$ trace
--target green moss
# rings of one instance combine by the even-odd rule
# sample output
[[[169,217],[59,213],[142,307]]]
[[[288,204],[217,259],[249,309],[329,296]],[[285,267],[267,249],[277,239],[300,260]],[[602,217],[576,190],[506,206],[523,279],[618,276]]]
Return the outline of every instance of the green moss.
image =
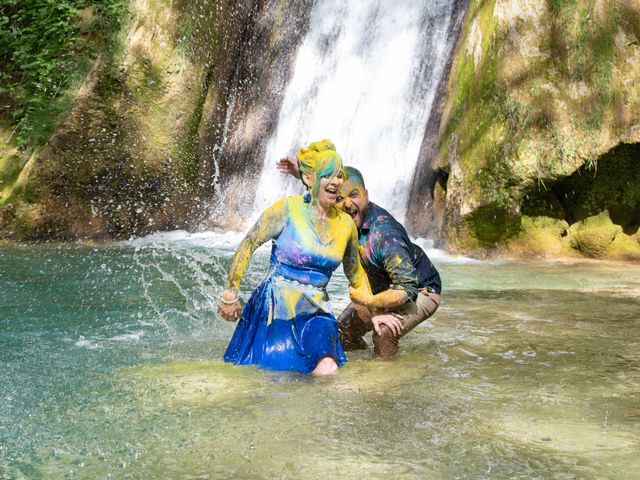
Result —
[[[23,157],[14,153],[9,153],[9,154],[0,158],[0,206],[11,198],[19,176],[26,162]]]
[[[28,238],[38,225],[39,215],[38,207],[35,205],[18,202],[15,207],[12,213],[13,219],[13,225],[19,238]]]
[[[219,25],[219,10],[213,7],[205,0],[184,0],[174,7],[180,12],[174,37],[174,43],[182,54],[198,63],[213,64],[221,36],[221,29]]]
[[[178,149],[176,157],[182,172],[186,184],[193,192],[197,191],[199,184],[199,176],[200,168],[197,151],[198,141],[198,131],[202,118],[207,93],[211,80],[211,75],[207,75],[200,90],[199,95],[195,97],[192,112],[187,125],[187,130],[184,143]]]
[[[512,253],[516,253],[521,256],[536,256],[559,255],[564,253],[564,245],[563,238],[567,231],[568,225],[564,220],[560,220],[543,216],[538,216],[532,217],[523,215],[521,219],[521,230],[518,235],[508,241],[507,246],[508,250]]]
[[[587,164],[568,177],[553,185],[552,190],[563,205],[568,222],[574,222],[595,215],[605,210],[610,211],[613,219],[624,228],[636,228],[640,222],[640,144],[626,145],[622,144],[601,157],[597,161]]]
[[[608,257],[624,260],[640,260],[640,244],[637,236],[633,236],[622,233],[618,233],[609,247],[607,253]]]
[[[451,131],[460,124],[468,125],[464,118],[469,110],[473,110],[480,105],[494,104],[495,97],[503,94],[497,83],[497,43],[494,37],[495,31],[493,12],[495,0],[483,2],[476,1],[471,4],[464,29],[468,36],[472,25],[475,21],[481,34],[481,41],[480,45],[482,50],[478,65],[476,65],[473,54],[467,56],[466,45],[462,45],[463,51],[460,57],[460,63],[456,65],[454,73],[455,77],[455,89],[449,94],[452,99],[453,106],[448,131]],[[477,117],[482,119],[485,115]]]
[[[599,129],[613,97],[613,86],[611,82],[615,53],[615,37],[618,32],[621,19],[619,7],[616,2],[602,3],[602,15],[594,14],[595,2],[591,1],[581,6],[564,9],[561,25],[566,29],[566,42],[568,50],[567,70],[572,80],[584,82],[592,91],[582,99],[583,126],[591,131]]]
[[[511,237],[517,234],[520,230],[520,223],[518,215],[506,210],[497,204],[489,204],[476,209],[473,213],[465,217],[464,221],[466,233],[478,242],[481,247],[486,247],[491,248]]]
[[[522,215],[536,217],[540,216],[563,220],[565,219],[565,213],[563,208],[556,195],[543,184],[536,184],[533,188],[524,195],[521,208]]]
[[[577,4],[577,0],[547,0],[549,6],[554,13],[555,14],[559,14],[564,11],[568,9],[575,8],[576,4]]]
[[[568,239],[571,247],[578,250],[587,256],[596,258],[605,257],[615,237],[622,232],[622,227],[613,223],[610,218],[608,211],[604,211],[598,215],[589,217],[570,226],[568,230]]]

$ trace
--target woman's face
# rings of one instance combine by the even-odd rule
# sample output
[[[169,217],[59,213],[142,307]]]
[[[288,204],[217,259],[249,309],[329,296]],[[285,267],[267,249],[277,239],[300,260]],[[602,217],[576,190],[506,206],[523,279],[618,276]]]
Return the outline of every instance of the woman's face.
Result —
[[[319,204],[324,208],[328,208],[335,203],[337,198],[340,187],[343,181],[342,173],[340,173],[336,176],[331,178],[322,178],[321,177],[317,195]]]

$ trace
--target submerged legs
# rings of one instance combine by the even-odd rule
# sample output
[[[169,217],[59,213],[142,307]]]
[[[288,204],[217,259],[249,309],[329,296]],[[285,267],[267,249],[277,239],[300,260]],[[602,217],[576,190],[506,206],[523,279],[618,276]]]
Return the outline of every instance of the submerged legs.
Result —
[[[334,358],[330,356],[326,356],[321,358],[316,367],[311,373],[318,376],[330,375],[336,373],[338,369],[338,366]]]

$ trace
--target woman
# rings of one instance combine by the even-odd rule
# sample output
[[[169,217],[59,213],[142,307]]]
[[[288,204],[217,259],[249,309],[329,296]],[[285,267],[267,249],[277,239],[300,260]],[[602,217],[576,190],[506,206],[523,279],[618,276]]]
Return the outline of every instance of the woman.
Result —
[[[297,196],[284,198],[265,210],[241,243],[232,261],[227,284],[218,310],[227,321],[235,321],[243,313],[224,356],[225,361],[237,364],[256,364],[271,370],[288,370],[324,375],[332,373],[347,360],[338,338],[338,326],[329,304],[325,288],[333,271],[342,263],[351,287],[352,299],[364,299],[371,295],[369,285],[358,258],[358,239],[356,227],[351,218],[334,206],[342,179],[342,161],[331,141],[323,140],[301,149],[297,156],[303,183],[308,190],[304,197]],[[242,312],[237,295],[240,282],[255,248],[273,238],[270,273],[253,294]]]

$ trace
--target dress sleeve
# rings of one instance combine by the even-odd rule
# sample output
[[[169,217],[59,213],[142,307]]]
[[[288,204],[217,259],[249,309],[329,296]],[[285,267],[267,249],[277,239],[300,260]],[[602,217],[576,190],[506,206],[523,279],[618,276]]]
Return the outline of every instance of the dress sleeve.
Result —
[[[278,237],[284,228],[286,222],[287,214],[286,198],[283,198],[265,210],[243,239],[238,248],[233,258],[226,287],[228,289],[238,290],[241,281],[253,253],[258,247],[271,239]]]
[[[418,273],[412,262],[410,247],[401,237],[387,235],[386,238],[379,238],[380,245],[375,249],[381,253],[383,267],[390,280],[390,289],[403,290],[407,293],[410,301],[415,302],[417,298],[419,291]]]
[[[360,261],[358,251],[358,233],[354,223],[350,220],[351,231],[349,240],[347,244],[343,258],[343,266],[345,275],[349,281],[350,285],[355,288],[359,288],[366,277],[365,273]]]

